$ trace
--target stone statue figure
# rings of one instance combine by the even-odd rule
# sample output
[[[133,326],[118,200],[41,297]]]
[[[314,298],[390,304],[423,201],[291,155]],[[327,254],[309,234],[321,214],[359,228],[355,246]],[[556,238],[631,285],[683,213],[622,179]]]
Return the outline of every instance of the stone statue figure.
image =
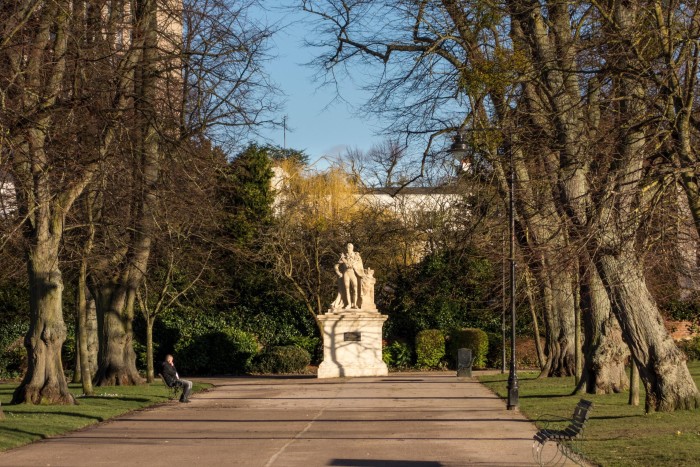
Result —
[[[335,300],[331,305],[331,309],[342,309],[346,310],[357,309],[377,311],[374,302],[374,285],[376,281],[373,275],[374,271],[371,269],[364,269],[361,256],[358,252],[354,251],[354,247],[352,243],[347,243],[346,252],[342,253],[339,260],[335,266],[335,271],[338,277],[337,285],[338,289],[337,295]]]
[[[341,298],[344,309],[357,309],[359,291],[358,287],[359,283],[358,279],[365,275],[361,257],[359,253],[354,251],[354,247],[352,243],[347,243],[346,252],[341,254],[339,261],[335,266],[335,271],[339,278],[338,284],[339,286],[339,296],[334,303],[334,305],[340,305],[338,298]]]
[[[376,310],[376,306],[374,300],[374,289],[376,281],[374,275],[374,271],[370,268],[364,269],[364,275],[361,280],[361,303],[360,305],[361,309],[370,310]]]

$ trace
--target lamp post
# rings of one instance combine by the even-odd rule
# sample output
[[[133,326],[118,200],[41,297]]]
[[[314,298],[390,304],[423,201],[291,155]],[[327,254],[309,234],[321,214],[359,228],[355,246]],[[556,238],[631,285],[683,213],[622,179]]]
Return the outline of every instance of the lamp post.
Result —
[[[516,333],[516,304],[515,300],[516,290],[515,276],[516,272],[515,251],[515,227],[514,204],[514,183],[515,175],[513,158],[512,143],[510,136],[508,136],[507,148],[508,152],[510,174],[508,180],[508,208],[510,245],[509,250],[510,276],[510,296],[511,332],[510,353],[511,353],[508,383],[508,391],[507,410],[513,410],[519,406],[519,388],[516,365],[515,341]],[[454,138],[449,151],[462,161],[469,151],[469,145],[465,140],[462,131],[459,131]],[[479,131],[488,130],[490,129],[467,129],[463,131]],[[503,336],[505,342],[505,332]]]
[[[513,410],[519,406],[519,387],[516,366],[515,344],[516,334],[516,291],[515,276],[516,272],[515,253],[515,227],[514,204],[514,185],[515,173],[513,160],[512,141],[509,135],[508,142],[508,149],[510,170],[509,183],[509,208],[510,262],[510,283],[511,305],[511,357],[508,382],[508,395],[507,410]]]

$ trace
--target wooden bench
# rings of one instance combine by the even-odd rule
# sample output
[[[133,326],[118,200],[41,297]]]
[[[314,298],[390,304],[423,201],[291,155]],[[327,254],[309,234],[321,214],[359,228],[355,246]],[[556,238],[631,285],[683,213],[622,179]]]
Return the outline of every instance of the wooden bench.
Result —
[[[583,431],[588,420],[593,406],[592,402],[581,399],[575,408],[572,417],[568,419],[550,415],[543,415],[536,423],[539,430],[534,436],[533,448],[533,456],[538,465],[562,465],[567,458],[580,465],[584,461],[579,444],[583,436]],[[550,441],[556,443],[556,450],[544,452],[545,445]],[[560,429],[551,428],[551,423],[557,423]],[[564,425],[568,422],[568,426]]]
[[[178,397],[178,392],[180,391],[181,387],[181,386],[177,384],[169,385],[162,373],[160,375],[164,385],[169,389],[168,397],[171,401],[172,400]]]

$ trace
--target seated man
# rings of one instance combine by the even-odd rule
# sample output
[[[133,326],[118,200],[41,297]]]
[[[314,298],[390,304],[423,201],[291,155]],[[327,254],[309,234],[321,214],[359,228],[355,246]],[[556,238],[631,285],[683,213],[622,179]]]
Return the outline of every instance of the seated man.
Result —
[[[193,383],[188,380],[180,379],[173,362],[173,355],[168,354],[162,365],[162,374],[168,387],[178,386],[183,388],[183,392],[180,398],[180,402],[186,403],[190,402],[189,397]]]

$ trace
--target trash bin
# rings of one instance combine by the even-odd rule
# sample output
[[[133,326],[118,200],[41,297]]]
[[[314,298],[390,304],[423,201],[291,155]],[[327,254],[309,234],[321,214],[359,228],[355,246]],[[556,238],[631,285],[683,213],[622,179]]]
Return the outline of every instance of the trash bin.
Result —
[[[465,348],[458,349],[457,364],[457,377],[472,377],[472,364],[473,360],[472,355],[472,350]]]

